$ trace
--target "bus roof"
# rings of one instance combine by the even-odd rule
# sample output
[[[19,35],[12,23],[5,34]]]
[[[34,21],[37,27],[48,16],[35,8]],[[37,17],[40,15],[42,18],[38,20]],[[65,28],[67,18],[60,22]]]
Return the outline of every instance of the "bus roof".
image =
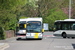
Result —
[[[41,21],[42,23],[42,18],[28,18],[27,21]]]
[[[75,19],[66,19],[64,20],[57,20],[54,22],[62,22],[71,21],[75,21]]]
[[[19,23],[21,21],[27,21],[26,17],[25,19],[19,19]]]

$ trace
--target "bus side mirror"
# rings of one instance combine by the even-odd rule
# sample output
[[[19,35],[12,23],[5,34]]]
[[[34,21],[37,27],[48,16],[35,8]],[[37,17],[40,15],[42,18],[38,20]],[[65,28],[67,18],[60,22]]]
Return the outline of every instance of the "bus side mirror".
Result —
[[[44,29],[42,29],[42,32],[44,32]]]
[[[17,27],[19,27],[19,24],[17,24]]]
[[[24,28],[26,28],[26,24],[24,24]]]
[[[53,31],[55,31],[55,28],[53,28]]]

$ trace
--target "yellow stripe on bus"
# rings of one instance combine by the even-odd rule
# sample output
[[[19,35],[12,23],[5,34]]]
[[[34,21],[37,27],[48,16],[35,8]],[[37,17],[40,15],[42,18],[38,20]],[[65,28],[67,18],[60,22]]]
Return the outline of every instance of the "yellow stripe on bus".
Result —
[[[24,28],[26,28],[26,24],[24,24]]]
[[[35,36],[33,37],[38,38],[39,33],[35,33]]]

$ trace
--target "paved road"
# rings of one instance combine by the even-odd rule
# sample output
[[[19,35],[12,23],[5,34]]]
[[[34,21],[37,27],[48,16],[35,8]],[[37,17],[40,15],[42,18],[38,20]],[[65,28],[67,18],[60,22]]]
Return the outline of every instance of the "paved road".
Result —
[[[0,41],[1,42],[5,42],[9,44],[9,48],[5,49],[8,50],[75,50],[75,39],[70,39],[72,38],[68,39],[68,38],[65,39],[61,37],[57,37],[53,36],[53,32],[45,32],[43,38],[44,36],[43,40],[24,40],[26,39],[17,41],[16,40],[15,38],[11,38],[3,41],[4,40]]]

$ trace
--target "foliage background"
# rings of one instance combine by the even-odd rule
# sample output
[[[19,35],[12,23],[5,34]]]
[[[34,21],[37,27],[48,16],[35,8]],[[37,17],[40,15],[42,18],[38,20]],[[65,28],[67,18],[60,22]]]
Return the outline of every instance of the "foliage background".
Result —
[[[43,18],[43,22],[46,23],[50,24],[49,25],[49,27],[50,31],[54,25],[55,20],[60,20],[67,19],[69,16],[69,10],[68,12],[69,8],[69,0],[0,0],[0,26],[4,28],[4,30],[15,30],[16,29],[16,25],[18,21],[20,18],[24,18],[25,16],[25,18],[32,17],[42,17]],[[71,0],[72,2],[72,10],[71,8],[72,12],[71,18],[75,18],[75,12],[74,14],[75,10],[74,12],[75,8],[75,0]]]

